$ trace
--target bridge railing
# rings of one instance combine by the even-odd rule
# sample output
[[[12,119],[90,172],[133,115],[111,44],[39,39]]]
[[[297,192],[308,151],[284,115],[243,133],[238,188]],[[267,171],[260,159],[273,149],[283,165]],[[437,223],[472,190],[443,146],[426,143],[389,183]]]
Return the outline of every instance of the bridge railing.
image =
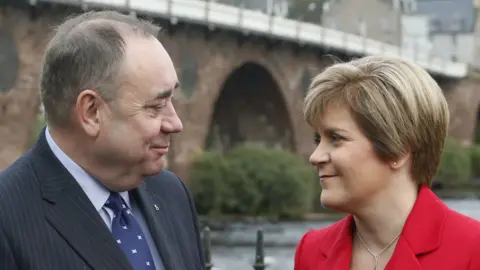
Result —
[[[270,36],[277,39],[316,46],[330,48],[347,53],[358,55],[373,55],[382,54],[400,56],[415,62],[431,73],[457,78],[466,77],[468,65],[464,63],[449,61],[431,55],[430,50],[419,47],[414,51],[361,36],[323,27],[319,25],[266,14],[262,12],[224,4],[200,0],[31,0],[33,5],[37,2],[50,2],[81,6],[84,10],[90,7],[112,8],[139,14],[143,14],[170,19],[174,23],[178,20],[215,27],[232,29],[247,34],[252,33]]]

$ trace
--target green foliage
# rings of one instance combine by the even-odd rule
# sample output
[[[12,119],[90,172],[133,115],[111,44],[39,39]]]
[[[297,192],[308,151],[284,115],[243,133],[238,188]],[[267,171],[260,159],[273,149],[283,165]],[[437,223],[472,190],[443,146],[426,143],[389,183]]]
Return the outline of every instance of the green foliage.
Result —
[[[480,145],[476,145],[471,149],[471,153],[472,161],[471,159],[472,176],[478,178],[480,178]]]
[[[222,155],[211,152],[206,152],[197,157],[191,171],[191,188],[193,196],[196,202],[197,212],[212,216],[218,216],[225,212],[252,214],[258,203],[258,194],[251,181],[248,181],[246,173],[236,164],[231,162]]]
[[[42,130],[46,125],[46,122],[43,115],[39,115],[38,117],[37,115],[37,119],[35,124],[35,128],[33,136],[32,136],[30,141],[30,145],[33,145],[37,139],[40,134]]]
[[[477,122],[477,126],[475,136],[475,142],[476,144],[480,144],[480,120],[478,121]]]
[[[461,184],[467,183],[471,181],[471,151],[467,148],[462,146],[457,142],[452,139],[447,139],[445,145],[443,153],[439,170],[436,176],[436,180],[448,185]]]
[[[475,139],[474,143],[478,145],[480,145],[480,110],[479,108],[478,115],[476,125],[475,132],[475,136],[474,140]]]
[[[264,214],[279,217],[296,217],[309,211],[311,207],[312,197],[312,175],[314,178],[313,169],[297,156],[289,152],[277,149],[271,149],[249,146],[251,147],[239,147],[231,151],[228,156],[234,163],[239,164],[242,169],[247,172],[249,181],[255,182],[261,196],[259,210]]]
[[[312,168],[297,156],[287,151],[257,147],[251,147],[242,146],[234,149],[224,155],[207,152],[199,156],[194,164],[190,175],[191,189],[200,214],[213,215],[235,215],[266,216],[271,218],[280,219],[298,218],[311,210],[314,193],[314,181],[316,177]]]

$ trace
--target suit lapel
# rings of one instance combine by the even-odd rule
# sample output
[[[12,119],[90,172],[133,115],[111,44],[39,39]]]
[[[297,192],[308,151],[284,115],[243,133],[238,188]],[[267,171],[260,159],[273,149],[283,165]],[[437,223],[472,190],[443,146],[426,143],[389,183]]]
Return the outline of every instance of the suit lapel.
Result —
[[[33,149],[34,167],[37,173],[41,186],[44,202],[46,219],[51,225],[65,240],[85,261],[89,265],[94,269],[102,270],[105,269],[131,269],[125,256],[115,241],[107,227],[81,188],[75,180],[61,164],[51,151],[46,141],[43,131],[40,137]]]
[[[162,260],[165,268],[165,270],[179,270],[184,269],[182,263],[182,258],[173,250],[177,250],[177,243],[173,237],[175,231],[169,223],[169,217],[171,216],[168,212],[168,205],[159,197],[148,191],[146,182],[132,192],[134,198],[138,203],[139,207],[144,215],[152,236]]]

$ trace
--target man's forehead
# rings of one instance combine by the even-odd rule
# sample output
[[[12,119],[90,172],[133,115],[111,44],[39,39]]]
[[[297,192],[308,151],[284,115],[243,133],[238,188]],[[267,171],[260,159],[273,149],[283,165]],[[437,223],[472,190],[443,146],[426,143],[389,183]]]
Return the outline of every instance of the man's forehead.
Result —
[[[136,37],[128,40],[125,55],[123,72],[137,89],[137,95],[144,100],[153,100],[166,98],[172,95],[174,90],[178,87],[178,78],[173,63],[168,54],[158,40],[154,39],[149,39]]]

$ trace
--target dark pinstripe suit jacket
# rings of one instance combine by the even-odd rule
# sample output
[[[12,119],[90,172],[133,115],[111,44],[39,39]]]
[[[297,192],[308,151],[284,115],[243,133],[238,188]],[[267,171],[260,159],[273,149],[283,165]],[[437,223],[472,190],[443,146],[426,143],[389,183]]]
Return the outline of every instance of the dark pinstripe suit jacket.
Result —
[[[43,132],[35,145],[12,165],[0,173],[0,270],[73,270],[77,269],[116,270],[131,269],[126,258],[112,236],[109,230],[82,189],[56,158],[47,143]],[[158,175],[145,180],[145,184],[130,192],[143,212],[166,269],[171,270],[194,270],[203,269],[203,256],[199,236],[195,208],[186,188],[180,179],[170,172],[164,171]]]

